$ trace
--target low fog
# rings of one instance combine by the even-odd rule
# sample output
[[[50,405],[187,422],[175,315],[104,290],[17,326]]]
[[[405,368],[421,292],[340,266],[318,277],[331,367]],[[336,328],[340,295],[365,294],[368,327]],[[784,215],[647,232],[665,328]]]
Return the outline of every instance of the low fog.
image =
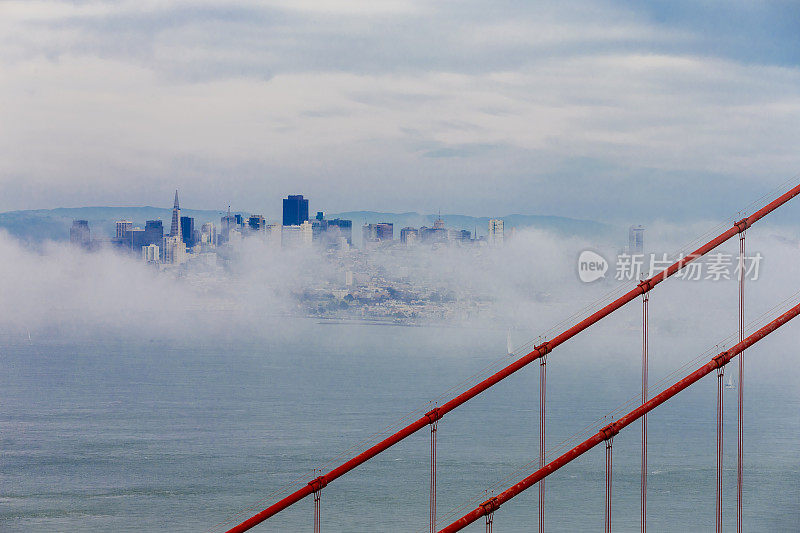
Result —
[[[345,287],[345,273],[355,262],[407,287],[427,287],[442,301],[437,304],[445,311],[433,318],[422,316],[410,321],[417,326],[448,326],[455,336],[461,328],[509,331],[516,349],[549,331],[548,337],[565,329],[571,316],[583,317],[637,282],[616,280],[615,259],[627,242],[627,232],[620,231],[618,241],[598,242],[531,229],[516,231],[501,247],[394,247],[370,251],[330,252],[314,249],[279,250],[255,237],[243,239],[225,250],[226,261],[190,263],[184,268],[164,272],[142,262],[139,257],[106,247],[90,253],[67,244],[50,242],[34,249],[0,232],[0,328],[4,337],[37,340],[56,336],[191,339],[201,342],[206,338],[224,336],[266,337],[277,331],[290,336],[294,322],[303,318],[357,320],[359,316],[340,312],[336,305],[303,302],[313,288],[319,294],[342,293],[371,281],[356,271],[353,287]],[[651,292],[651,313],[654,336],[715,342],[736,331],[737,293],[734,269],[739,240],[733,239],[715,251],[732,256],[731,279],[692,281],[671,278]],[[747,281],[747,318],[753,320],[800,289],[800,283],[794,276],[800,253],[797,228],[762,223],[748,230],[747,252],[762,255],[757,279]],[[727,227],[725,223],[701,241],[691,243],[718,224],[700,223],[684,226],[656,222],[646,229],[645,253],[660,255],[692,250]],[[635,302],[594,328],[601,335],[638,335],[640,304]],[[583,250],[595,250],[610,262],[604,279],[583,284],[577,274],[577,258]],[[385,321],[401,323],[410,322],[390,316]]]

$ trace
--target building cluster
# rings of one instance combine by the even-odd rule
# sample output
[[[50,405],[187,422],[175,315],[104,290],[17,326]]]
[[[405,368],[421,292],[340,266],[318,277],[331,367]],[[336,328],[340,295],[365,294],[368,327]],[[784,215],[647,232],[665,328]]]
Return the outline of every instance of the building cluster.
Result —
[[[282,223],[269,223],[262,214],[254,214],[246,218],[238,213],[231,213],[230,206],[217,225],[210,221],[198,226],[194,218],[182,215],[176,190],[169,232],[167,234],[161,220],[147,220],[143,229],[126,220],[117,220],[112,245],[139,253],[145,262],[163,265],[179,265],[196,256],[214,254],[217,246],[244,238],[258,236],[271,245],[282,248],[297,248],[317,246],[327,250],[349,250],[353,245],[353,222],[345,219],[326,219],[323,212],[318,212],[312,220],[309,216],[309,200],[301,195],[290,195],[282,201]],[[393,245],[412,246],[419,244],[484,244],[497,245],[503,243],[503,220],[491,219],[488,226],[488,237],[474,237],[470,231],[446,227],[440,216],[431,227],[405,227],[400,230],[399,240],[395,240],[394,225],[388,222],[365,223],[362,228],[362,247],[366,250]],[[91,243],[89,226],[87,220],[75,220],[70,231],[71,242],[88,247]]]

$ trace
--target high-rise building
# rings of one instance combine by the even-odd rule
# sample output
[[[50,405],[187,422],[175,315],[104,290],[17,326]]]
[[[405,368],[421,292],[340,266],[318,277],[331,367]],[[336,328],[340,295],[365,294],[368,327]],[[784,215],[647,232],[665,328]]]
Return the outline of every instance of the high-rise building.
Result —
[[[393,224],[391,223],[382,222],[377,224],[377,234],[378,240],[383,241],[393,241]]]
[[[172,215],[170,234],[171,237],[176,237],[181,238],[180,213],[179,203],[178,196],[178,192],[176,188],[174,201],[174,205]]]
[[[160,257],[160,247],[154,244],[149,245],[141,247],[143,261],[147,263],[154,263],[159,261]]]
[[[89,224],[87,220],[73,220],[73,223],[70,229],[70,242],[73,244],[86,247],[90,245],[91,240]]]
[[[644,251],[644,234],[645,228],[641,225],[632,225],[629,229],[629,241],[628,248],[630,254],[642,254]]]
[[[502,219],[490,219],[488,223],[488,241],[490,245],[502,245],[504,241],[504,224]]]
[[[467,242],[471,240],[471,232],[467,230],[460,230],[451,228],[447,230],[447,237],[448,241],[455,242]]]
[[[213,223],[208,222],[203,224],[201,228],[200,239],[200,243],[203,245],[214,246],[216,243],[216,231]]]
[[[274,224],[266,224],[265,229],[265,241],[269,246],[276,247],[280,247],[282,243],[282,226],[276,223]]]
[[[248,226],[251,231],[260,232],[264,231],[266,225],[266,221],[263,215],[251,215],[248,220]]]
[[[378,242],[377,224],[364,224],[362,227],[362,244],[366,247],[368,243]]]
[[[419,237],[419,230],[416,228],[410,227],[406,227],[401,229],[400,234],[400,242],[409,246],[410,246],[416,243]]]
[[[126,233],[130,231],[134,224],[130,221],[125,220],[121,220],[116,222],[116,232],[115,239],[126,239]]]
[[[349,245],[352,245],[352,221],[344,219],[333,219],[328,221],[328,231],[330,232],[334,230],[334,228],[337,229],[341,236],[344,237]]]
[[[126,237],[123,242],[128,247],[133,251],[138,250],[143,246],[148,244],[145,238],[146,234],[146,230],[138,227],[133,227],[126,233]]]
[[[195,232],[194,225],[195,219],[191,217],[185,216],[180,216],[181,237],[183,242],[185,243],[186,247],[190,247],[194,246],[195,242]]]
[[[283,199],[283,226],[298,226],[307,220],[308,220],[308,199],[304,198],[302,194],[291,194]]]
[[[281,229],[281,238],[282,246],[288,248],[312,246],[313,240],[313,231],[312,224],[307,220],[299,225],[284,225]]]
[[[179,236],[168,236],[163,238],[163,245],[161,249],[161,254],[162,262],[168,264],[182,264],[186,260],[185,247],[185,243],[181,240]]]
[[[302,195],[290,195],[285,199],[283,199],[283,226],[299,226],[304,222],[309,220],[308,209],[309,199],[304,199]]]
[[[161,246],[164,237],[163,224],[161,220],[148,220],[145,225],[142,245],[147,245],[154,244],[158,246]]]
[[[235,218],[231,213],[230,206],[228,206],[228,210],[226,215],[221,218],[221,238],[222,242],[228,241],[230,237],[230,233],[236,229],[236,222]]]
[[[419,241],[430,244],[443,243],[447,242],[447,229],[444,227],[438,227],[431,228],[424,226],[419,229]]]

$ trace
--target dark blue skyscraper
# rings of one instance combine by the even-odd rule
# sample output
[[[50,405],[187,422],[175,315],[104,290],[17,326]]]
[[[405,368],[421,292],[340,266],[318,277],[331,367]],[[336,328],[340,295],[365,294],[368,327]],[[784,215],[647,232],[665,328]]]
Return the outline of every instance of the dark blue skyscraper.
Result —
[[[283,199],[283,226],[293,226],[300,225],[304,222],[309,220],[308,213],[308,199],[304,199],[302,195],[290,195],[285,199]]]
[[[88,247],[91,241],[88,221],[84,220],[73,220],[72,226],[70,229],[70,240],[72,244]]]
[[[161,248],[164,234],[162,220],[147,220],[144,231],[142,246],[146,246],[151,244],[155,244]]]
[[[194,218],[186,216],[180,216],[181,238],[188,248],[195,244],[194,239]]]

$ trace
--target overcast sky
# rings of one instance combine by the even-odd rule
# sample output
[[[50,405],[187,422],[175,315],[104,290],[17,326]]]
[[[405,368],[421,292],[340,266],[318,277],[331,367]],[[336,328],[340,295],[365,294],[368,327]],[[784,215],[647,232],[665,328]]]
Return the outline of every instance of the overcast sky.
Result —
[[[282,195],[300,192],[311,198],[311,209],[333,212],[359,209],[499,215],[511,213],[549,214],[605,220],[689,219],[728,215],[800,171],[800,1],[684,1],[609,2],[455,1],[416,0],[168,1],[135,0],[116,2],[0,1],[0,210],[98,205],[171,205],[172,190],[180,188],[183,207],[222,209],[230,203],[235,209],[278,214]]]

